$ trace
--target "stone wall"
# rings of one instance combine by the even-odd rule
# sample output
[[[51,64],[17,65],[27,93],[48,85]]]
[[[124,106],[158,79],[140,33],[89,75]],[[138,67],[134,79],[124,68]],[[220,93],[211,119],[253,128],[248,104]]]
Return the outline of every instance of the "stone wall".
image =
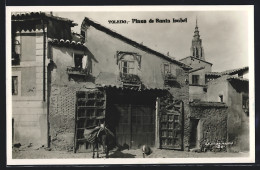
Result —
[[[190,121],[193,119],[198,119],[200,122],[200,137],[199,141],[201,142],[201,141],[205,140],[209,142],[214,143],[220,140],[223,142],[227,142],[227,122],[228,108],[225,106],[218,106],[208,102],[208,106],[202,106],[190,104],[190,112],[191,112],[189,120]],[[189,137],[190,135],[192,130],[190,127],[189,132]],[[191,125],[191,121],[189,124]]]

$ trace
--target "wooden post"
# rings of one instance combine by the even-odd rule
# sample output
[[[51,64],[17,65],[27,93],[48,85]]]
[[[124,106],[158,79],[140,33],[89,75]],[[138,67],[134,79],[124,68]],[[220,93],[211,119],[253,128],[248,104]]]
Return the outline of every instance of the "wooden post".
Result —
[[[160,99],[158,96],[156,99],[156,103],[155,118],[155,146],[156,148],[160,148],[160,143],[159,128],[159,124],[160,126],[159,121],[159,117],[160,103]]]

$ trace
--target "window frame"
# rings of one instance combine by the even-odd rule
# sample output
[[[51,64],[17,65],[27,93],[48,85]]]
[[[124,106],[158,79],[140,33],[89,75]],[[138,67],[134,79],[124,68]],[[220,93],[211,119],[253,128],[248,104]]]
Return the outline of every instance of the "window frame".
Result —
[[[242,109],[249,109],[249,96],[247,95],[242,94]],[[244,106],[245,106],[245,107],[244,108]]]
[[[17,35],[17,32],[14,36],[14,38],[12,40],[12,58],[11,56],[12,64],[13,66],[20,65],[20,64],[22,49],[21,36],[19,32]]]
[[[84,55],[82,54],[73,53],[74,69],[75,68],[82,69],[82,60]],[[76,65],[76,58],[78,58],[81,57],[81,59],[80,64],[79,64]],[[78,65],[80,66],[78,68],[77,65]]]
[[[141,68],[141,60],[142,56],[137,53],[134,52],[118,51],[117,50],[116,55],[117,60],[116,62],[118,66],[119,72],[123,74],[127,74],[138,75],[138,70],[142,69]],[[124,63],[125,62],[128,64],[124,65]],[[132,67],[130,64],[128,63],[132,63]],[[130,56],[131,58],[127,57]]]
[[[199,85],[199,83],[200,75],[192,75],[192,85]],[[197,81],[194,81],[195,80]]]
[[[11,84],[12,82],[12,77],[16,76],[17,78],[17,92],[18,90],[17,95],[10,94],[13,96],[11,97],[17,98],[15,97],[20,97],[21,95],[21,71],[13,71],[12,73],[11,80]],[[12,91],[11,92],[12,94]]]
[[[164,63],[164,74],[166,75],[167,74],[171,74],[171,65],[168,63]],[[168,71],[166,73],[166,65],[168,67]]]
[[[12,94],[13,96],[17,96],[18,94],[18,76],[12,76]],[[16,82],[14,82],[15,79]]]
[[[219,102],[224,102],[224,96],[223,95],[219,95]]]
[[[135,62],[134,60],[126,60],[124,59],[120,61],[121,65],[120,72],[124,74],[132,74],[136,74],[136,73],[135,69],[136,71]],[[132,67],[131,68],[129,63],[132,63]],[[124,70],[125,68],[127,72],[124,72]],[[126,66],[124,66],[124,63],[126,63]],[[132,70],[133,70],[132,73],[129,71]]]

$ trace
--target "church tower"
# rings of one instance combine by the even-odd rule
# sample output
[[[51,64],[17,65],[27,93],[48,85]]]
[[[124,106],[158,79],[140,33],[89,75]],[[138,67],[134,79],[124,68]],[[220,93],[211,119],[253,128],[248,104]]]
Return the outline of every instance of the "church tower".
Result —
[[[202,45],[202,39],[201,41],[198,28],[197,21],[197,17],[196,19],[196,25],[193,38],[192,41],[192,45],[190,50],[191,52],[191,56],[195,57],[202,60],[205,60],[204,51]]]

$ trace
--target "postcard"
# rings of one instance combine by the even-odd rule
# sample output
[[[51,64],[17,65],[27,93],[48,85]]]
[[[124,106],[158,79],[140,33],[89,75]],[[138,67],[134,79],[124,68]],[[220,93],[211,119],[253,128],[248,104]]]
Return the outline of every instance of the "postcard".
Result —
[[[255,159],[255,144],[254,107],[255,103],[254,80],[254,7],[245,6],[73,6],[69,7],[41,6],[6,7],[6,43],[7,127],[7,165],[73,165],[136,164],[253,163]]]

